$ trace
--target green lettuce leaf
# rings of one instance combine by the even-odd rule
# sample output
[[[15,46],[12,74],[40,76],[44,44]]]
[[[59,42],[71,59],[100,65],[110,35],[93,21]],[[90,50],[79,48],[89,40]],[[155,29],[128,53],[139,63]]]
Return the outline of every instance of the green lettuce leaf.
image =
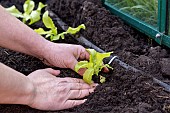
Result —
[[[81,61],[77,63],[75,67],[75,71],[78,72],[79,69],[84,68],[88,68],[93,67],[93,63],[91,63],[87,61]]]
[[[67,34],[67,32],[63,32],[55,36],[50,40],[53,41],[61,39],[59,38],[63,39],[66,37],[63,35]]]
[[[30,0],[26,0],[26,1],[23,6],[24,12],[29,15],[33,10],[35,6],[35,5],[34,1]]]
[[[27,21],[31,18],[30,14],[33,10],[35,6],[35,5],[34,1],[30,0],[26,0],[23,6],[24,11],[23,15],[24,17],[22,21],[25,23]]]
[[[7,11],[14,16],[18,18],[23,18],[24,17],[20,11],[13,5],[14,6],[12,6],[8,8],[6,8]]]
[[[86,25],[82,24],[80,25],[76,28],[69,27],[67,31],[66,32],[70,34],[74,34],[73,35],[80,31],[80,29],[84,29],[85,31],[85,26]]]
[[[43,22],[46,27],[47,28],[51,29],[55,29],[56,28],[55,25],[52,20],[48,15],[48,11],[46,11],[43,15],[43,19],[42,17]],[[57,32],[56,33],[57,35]]]
[[[24,12],[25,13],[21,13],[15,6],[9,7],[11,8],[6,8],[7,12],[8,11],[14,16],[18,18],[22,18],[22,20],[25,24],[28,20],[30,20],[29,25],[30,25],[40,20],[40,17],[42,8],[43,8],[47,5],[45,5],[40,2],[39,3],[37,10],[33,10],[35,6],[35,5],[34,1],[30,0],[26,0],[23,6]]]
[[[48,11],[47,11],[43,14],[43,18],[42,19],[45,26],[51,30],[47,31],[46,31],[43,29],[42,28],[36,29],[34,31],[41,35],[45,35],[46,38],[50,37],[51,41],[58,40],[59,38],[57,34],[57,26],[56,28],[52,20],[48,15]],[[61,33],[60,35],[62,35]]]
[[[59,34],[57,34],[57,28],[54,23],[52,19],[49,17],[48,12],[47,10],[43,15],[43,18],[42,19],[44,24],[46,28],[50,29],[50,33],[48,30],[48,32],[44,30],[40,29],[39,30],[35,30],[38,34],[43,35],[47,35],[44,37],[48,38],[46,37],[50,37],[51,42],[52,41],[58,40],[61,39],[59,38],[64,39],[66,34],[74,34],[78,32],[79,31],[81,30],[79,29],[85,29],[85,25],[83,24],[79,25],[77,28],[73,28],[69,27],[68,30]]]
[[[100,83],[104,83],[106,80],[106,78],[102,76],[100,76]]]
[[[43,8],[48,5],[45,5],[40,2],[39,3],[37,10],[32,11],[30,15],[30,21],[29,25],[30,25],[40,20],[42,18],[40,17],[42,8]]]
[[[94,73],[94,69],[92,68],[88,68],[83,75],[83,79],[86,83],[91,84],[92,82],[92,77]]]
[[[41,35],[51,34],[51,31],[46,31],[42,28],[38,28],[40,29],[35,29],[34,31]]]
[[[77,73],[79,69],[83,68],[87,68],[87,69],[83,75],[83,80],[87,83],[91,83],[92,79],[93,74],[94,75],[97,75],[97,77],[99,73],[102,69],[102,68],[106,67],[113,68],[111,67],[107,64],[104,65],[103,63],[103,59],[107,57],[111,57],[110,56],[112,52],[102,53],[100,53],[96,51],[93,49],[87,49],[88,53],[89,51],[90,57],[89,61],[82,61],[78,62],[75,66],[75,69],[74,69]],[[103,80],[102,80],[100,81],[105,81]],[[86,72],[87,71],[89,72]]]

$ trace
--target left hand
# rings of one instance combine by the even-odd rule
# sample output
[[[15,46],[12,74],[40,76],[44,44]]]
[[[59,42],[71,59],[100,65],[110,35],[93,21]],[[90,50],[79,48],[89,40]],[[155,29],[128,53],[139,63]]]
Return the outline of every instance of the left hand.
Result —
[[[67,77],[65,78],[55,77],[59,75],[60,71],[51,69],[52,68],[46,68],[48,69],[43,69],[35,71],[28,75],[27,77],[34,87],[34,90],[27,96],[30,98],[27,102],[26,105],[30,106],[30,107],[42,110],[61,110],[71,108],[78,105],[83,104],[86,100],[87,99],[82,99],[87,96],[91,93],[95,91],[94,90],[97,85],[98,84],[93,84],[89,85],[84,82],[83,80],[75,78],[71,78]]]

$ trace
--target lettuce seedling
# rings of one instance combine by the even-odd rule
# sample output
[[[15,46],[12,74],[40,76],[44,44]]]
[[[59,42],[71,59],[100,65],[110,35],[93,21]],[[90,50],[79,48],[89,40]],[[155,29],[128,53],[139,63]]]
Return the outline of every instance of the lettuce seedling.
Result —
[[[25,13],[20,12],[14,5],[8,8],[5,9],[12,14],[14,16],[18,18],[22,18],[22,20],[25,24],[28,20],[30,20],[29,25],[30,25],[40,20],[40,17],[42,8],[43,8],[47,5],[42,4],[44,3],[39,2],[38,8],[35,10],[33,10],[35,6],[35,5],[34,1],[30,0],[26,0],[23,6],[24,12]]]
[[[54,23],[52,19],[48,16],[48,11],[46,11],[43,15],[42,20],[46,28],[50,29],[49,31],[45,31],[43,28],[35,29],[34,31],[41,35],[45,35],[45,39],[46,38],[50,37],[50,40],[53,41],[61,39],[59,38],[64,39],[64,35],[69,34],[75,34],[81,30],[79,29],[85,29],[85,25],[83,24],[80,25],[76,28],[69,27],[68,30],[59,34],[57,32],[57,28]]]
[[[106,78],[100,75],[100,83],[104,83],[106,80]]]
[[[107,64],[104,65],[103,63],[103,59],[107,57],[111,57],[110,56],[112,52],[102,53],[100,53],[96,51],[93,49],[87,49],[88,53],[89,51],[90,57],[89,61],[81,61],[77,63],[75,67],[75,71],[78,72],[79,69],[83,68],[87,68],[87,69],[83,75],[83,79],[86,83],[91,84],[92,82],[92,77],[93,75],[97,75],[98,77],[99,72],[103,69],[101,68],[107,67],[112,69],[112,67],[111,67]],[[100,77],[100,82],[104,82],[105,80],[105,78],[101,76]]]

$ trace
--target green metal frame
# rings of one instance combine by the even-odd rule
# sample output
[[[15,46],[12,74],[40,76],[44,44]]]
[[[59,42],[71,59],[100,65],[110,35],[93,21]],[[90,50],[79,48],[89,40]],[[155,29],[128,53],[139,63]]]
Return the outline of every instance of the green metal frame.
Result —
[[[166,21],[166,11],[167,13],[166,8],[167,10],[166,0],[158,0],[158,20],[159,32],[164,33],[165,35]]]
[[[167,31],[170,36],[170,2],[169,0],[167,4],[168,4],[167,8],[168,6],[167,18],[168,22],[167,23],[167,29],[168,27]]]
[[[159,3],[158,10],[158,28],[156,28],[151,25],[150,25],[147,23],[136,18],[131,15],[124,12],[115,7],[104,0],[102,0],[103,5],[109,10],[110,10],[110,12],[118,16],[124,20],[126,22],[140,31],[144,33],[155,40],[155,41],[161,45],[163,44],[164,45],[168,46],[170,49],[170,36],[168,36],[169,27],[169,25],[167,29],[167,25],[169,21],[168,19],[169,17],[167,19],[168,10],[170,6],[168,8],[168,6],[170,3],[169,4],[168,0],[158,0],[158,5]]]

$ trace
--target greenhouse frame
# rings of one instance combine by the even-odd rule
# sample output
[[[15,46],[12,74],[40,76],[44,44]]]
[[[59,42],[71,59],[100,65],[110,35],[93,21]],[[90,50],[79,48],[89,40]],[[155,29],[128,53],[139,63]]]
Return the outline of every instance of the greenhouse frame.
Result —
[[[170,25],[169,27],[170,19],[170,1],[168,0],[125,0],[102,0],[103,5],[112,13],[118,16],[126,22],[135,28],[144,33],[153,39],[158,43],[161,45],[164,45],[170,48]]]

